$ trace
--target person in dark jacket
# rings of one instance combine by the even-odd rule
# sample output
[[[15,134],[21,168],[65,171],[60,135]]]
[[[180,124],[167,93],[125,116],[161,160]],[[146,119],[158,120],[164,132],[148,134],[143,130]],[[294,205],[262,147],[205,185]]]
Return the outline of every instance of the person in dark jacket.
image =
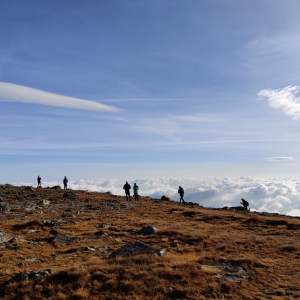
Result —
[[[66,176],[65,176],[63,180],[64,188],[64,190],[68,190],[67,189],[68,180]]]
[[[180,196],[180,204],[182,200],[183,204],[185,204],[185,202],[183,198],[184,194],[184,191],[182,187],[180,185],[178,191],[178,192]]]
[[[133,188],[133,189],[135,201],[138,201],[139,199],[139,197],[138,192],[139,188],[135,182]]]
[[[37,187],[40,188],[41,188],[41,179],[40,174],[37,178],[37,183],[38,183]]]
[[[124,191],[125,189],[126,201],[128,201],[128,197],[131,202],[131,200],[130,191],[131,187],[129,183],[128,184],[127,180],[123,187]]]
[[[247,211],[248,209],[249,204],[247,200],[246,202],[246,200],[242,198],[241,201],[243,202],[240,202]]]

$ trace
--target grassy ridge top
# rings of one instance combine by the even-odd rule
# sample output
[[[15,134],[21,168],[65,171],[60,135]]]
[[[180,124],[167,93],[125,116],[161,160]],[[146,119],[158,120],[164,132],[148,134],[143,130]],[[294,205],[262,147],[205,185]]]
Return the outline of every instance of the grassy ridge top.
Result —
[[[0,185],[0,196],[3,202],[9,204],[10,211],[0,213],[0,229],[3,237],[16,237],[9,241],[1,240],[0,280],[1,286],[0,295],[2,299],[233,299],[291,299],[300,298],[300,218],[285,216],[203,208],[197,205],[181,205],[173,201],[154,202],[148,197],[140,197],[140,201],[127,202],[125,197],[102,193],[69,190],[70,198],[64,199],[62,190],[46,188],[38,189]],[[157,249],[168,249],[164,256],[142,255],[127,257],[108,258],[110,253],[129,243],[143,242]],[[52,274],[39,280],[13,281],[14,276],[20,272],[52,269]],[[137,233],[142,227],[154,225],[158,230],[158,234],[144,235]],[[57,234],[70,239],[62,242],[57,238]]]

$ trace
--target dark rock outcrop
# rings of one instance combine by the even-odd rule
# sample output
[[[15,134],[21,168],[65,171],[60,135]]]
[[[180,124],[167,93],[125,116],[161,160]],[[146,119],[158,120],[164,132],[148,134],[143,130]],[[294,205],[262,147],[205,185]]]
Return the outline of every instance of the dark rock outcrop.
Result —
[[[14,276],[13,281],[17,282],[21,282],[27,280],[39,280],[44,277],[52,274],[52,270],[48,269],[49,270],[38,270],[29,272],[25,272],[19,273]]]
[[[170,201],[172,200],[168,197],[163,195],[161,198],[162,201]]]

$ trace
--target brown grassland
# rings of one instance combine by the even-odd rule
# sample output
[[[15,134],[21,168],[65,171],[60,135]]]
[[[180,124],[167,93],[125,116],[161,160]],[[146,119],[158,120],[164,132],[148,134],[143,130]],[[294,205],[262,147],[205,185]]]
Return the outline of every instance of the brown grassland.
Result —
[[[296,299],[300,299],[300,218],[270,214],[211,209],[192,204],[180,205],[173,201],[154,202],[148,197],[141,197],[139,202],[132,201],[133,207],[126,207],[125,197],[102,193],[82,191],[71,191],[79,198],[75,199],[63,199],[63,191],[46,188],[35,189],[29,193],[24,188],[7,185],[0,185],[0,196],[12,206],[10,212],[0,212],[0,230],[11,236],[20,238],[10,242],[0,244],[0,299],[7,299],[177,299]],[[108,258],[110,252],[115,250],[130,242],[143,242],[149,244],[154,248],[167,250],[164,256],[142,255],[127,257]],[[14,281],[13,277],[20,272],[51,269],[54,273],[39,280]],[[51,229],[76,238],[72,243],[60,244],[50,232]],[[225,276],[230,271],[217,267],[221,265],[236,266],[242,268],[245,276],[235,277]],[[137,233],[142,227],[152,225],[160,231],[156,234],[142,235]],[[52,228],[44,225],[43,220],[62,219],[63,223]],[[101,229],[109,235],[105,238],[96,235],[102,223],[110,223],[111,227]],[[35,209],[25,209],[33,203],[38,206],[41,200],[49,200],[51,204]],[[86,249],[93,246],[108,246],[108,251]],[[65,210],[74,214],[62,216]],[[17,207],[16,203],[25,204]]]

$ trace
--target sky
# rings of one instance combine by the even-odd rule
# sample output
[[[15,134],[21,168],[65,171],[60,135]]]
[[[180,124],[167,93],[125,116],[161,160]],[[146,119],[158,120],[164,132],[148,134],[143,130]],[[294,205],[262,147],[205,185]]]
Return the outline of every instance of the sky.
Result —
[[[65,175],[74,182],[99,180],[105,178],[122,182],[126,180],[149,180],[153,178],[178,178],[197,178],[275,178],[292,178],[295,185],[299,182],[300,158],[300,122],[299,76],[300,72],[300,2],[296,0],[254,0],[250,1],[228,0],[166,0],[56,1],[27,0],[23,1],[0,1],[0,183],[34,182],[39,174],[45,182],[61,182]]]

